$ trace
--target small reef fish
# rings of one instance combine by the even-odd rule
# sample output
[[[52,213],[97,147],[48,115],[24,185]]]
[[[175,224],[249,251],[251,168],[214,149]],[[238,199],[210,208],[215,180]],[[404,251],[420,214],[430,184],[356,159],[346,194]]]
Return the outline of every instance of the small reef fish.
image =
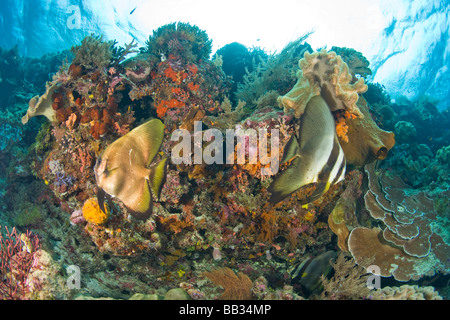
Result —
[[[129,12],[130,15],[133,14],[137,7],[133,8],[135,9],[132,9],[130,13]]]
[[[134,129],[108,146],[101,154],[97,160],[94,171],[98,187],[98,192],[97,196],[100,207],[104,212],[104,200],[108,195],[119,199],[124,203],[126,207],[132,211],[132,215],[138,219],[146,219],[152,214],[153,200],[153,194],[158,200],[165,181],[167,172],[167,158],[164,158],[153,165],[151,165],[155,157],[158,153],[163,140],[164,130],[164,124],[158,119],[152,119]]]
[[[303,198],[298,200],[303,204],[309,203],[317,199],[329,190],[331,186],[343,180],[345,175],[346,160],[342,149],[339,143],[336,132],[334,119],[329,108],[324,100],[321,96],[315,96],[308,103],[304,112],[299,121],[299,132],[294,134],[286,145],[281,163],[285,163],[291,161],[287,168],[278,176],[274,178],[274,180],[267,190],[271,193],[270,202],[277,203],[296,191],[303,187],[313,187],[311,192],[306,192]]]
[[[331,262],[336,258],[337,254],[335,251],[330,250],[325,252],[314,258],[308,259],[302,261],[291,269],[290,272],[292,283],[301,285],[302,293],[309,295],[321,286],[321,276],[328,276],[332,270],[332,266]]]

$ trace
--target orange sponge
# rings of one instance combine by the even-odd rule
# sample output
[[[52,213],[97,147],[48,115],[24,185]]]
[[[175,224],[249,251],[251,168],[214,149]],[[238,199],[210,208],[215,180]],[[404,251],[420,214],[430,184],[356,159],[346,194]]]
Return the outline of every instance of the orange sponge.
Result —
[[[110,212],[106,205],[105,206],[106,213],[102,211],[96,199],[94,198],[88,198],[90,199],[86,200],[84,204],[82,209],[83,215],[86,220],[87,221],[94,224],[100,225],[104,223],[108,220]]]

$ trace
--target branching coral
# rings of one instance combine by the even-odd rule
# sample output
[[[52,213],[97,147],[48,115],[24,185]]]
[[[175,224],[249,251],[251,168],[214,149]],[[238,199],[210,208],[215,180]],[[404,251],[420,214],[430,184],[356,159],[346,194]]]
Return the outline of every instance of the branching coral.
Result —
[[[367,280],[368,276],[364,270],[364,269],[356,265],[354,260],[345,256],[343,253],[340,253],[332,264],[335,273],[331,279],[328,279],[322,275],[322,282],[324,289],[321,295],[323,299],[337,300],[352,299],[364,299],[368,297],[370,293],[370,290],[367,286]]]
[[[102,36],[99,37],[91,35],[87,36],[82,40],[81,45],[72,47],[71,50],[74,55],[74,58],[72,62],[73,65],[78,65],[82,66],[87,69],[94,69],[101,68],[106,66],[110,63],[113,56],[113,47],[116,41],[110,41],[104,42]]]
[[[271,90],[277,92],[277,98],[280,94],[284,94],[290,90],[295,83],[298,63],[298,57],[303,55],[306,52],[313,52],[311,46],[305,41],[311,33],[307,33],[286,45],[278,55],[270,55],[269,57],[262,59],[261,56],[254,62],[252,67],[243,78],[243,83],[239,83],[236,93],[236,99],[244,101],[247,105],[246,110],[248,113],[254,110],[257,105],[257,100]]]
[[[0,284],[0,299],[13,300],[24,299],[29,290],[27,279],[34,260],[35,253],[39,250],[39,240],[36,235],[32,235],[28,230],[26,233],[19,233],[14,227],[10,232],[6,226],[5,233],[0,225],[0,275],[1,279]]]

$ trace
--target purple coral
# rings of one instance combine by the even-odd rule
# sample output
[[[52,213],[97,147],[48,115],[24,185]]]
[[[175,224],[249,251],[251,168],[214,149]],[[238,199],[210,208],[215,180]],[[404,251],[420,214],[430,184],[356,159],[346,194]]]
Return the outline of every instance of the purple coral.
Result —
[[[62,172],[58,172],[56,175],[56,180],[55,182],[56,186],[60,187],[65,186],[65,187],[73,185],[73,184],[75,180],[72,176],[67,176],[63,173]]]
[[[6,234],[3,234],[0,225],[0,274],[2,281],[0,281],[0,299],[12,300],[25,299],[28,291],[27,286],[27,278],[33,263],[35,254],[39,248],[39,239],[28,231],[25,233],[18,233],[15,227],[11,230],[11,233],[5,225]]]

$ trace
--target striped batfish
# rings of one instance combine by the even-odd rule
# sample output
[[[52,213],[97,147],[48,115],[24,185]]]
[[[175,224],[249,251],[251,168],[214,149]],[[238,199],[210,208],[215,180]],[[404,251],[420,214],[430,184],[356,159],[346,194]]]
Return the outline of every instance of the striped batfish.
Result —
[[[290,141],[286,144],[281,164],[291,161],[287,168],[278,176],[274,179],[268,190],[271,194],[270,202],[277,203],[301,188],[308,188],[308,191],[299,199],[300,203],[305,204],[309,203],[317,199],[329,190],[331,186],[343,180],[345,175],[346,160],[342,149],[339,143],[336,132],[334,119],[328,106],[321,96],[315,96],[308,103],[303,114],[300,119],[299,127],[299,131],[293,134]]]
[[[164,158],[155,164],[152,163],[159,150],[163,140],[164,130],[164,124],[158,119],[153,119],[137,127],[108,146],[100,155],[95,165],[94,170],[98,188],[97,198],[101,209],[104,210],[104,200],[106,196],[116,197],[124,203],[127,208],[131,210],[131,214],[138,219],[147,219],[152,212],[153,202],[153,194],[158,200],[165,181],[167,172],[167,158]]]

